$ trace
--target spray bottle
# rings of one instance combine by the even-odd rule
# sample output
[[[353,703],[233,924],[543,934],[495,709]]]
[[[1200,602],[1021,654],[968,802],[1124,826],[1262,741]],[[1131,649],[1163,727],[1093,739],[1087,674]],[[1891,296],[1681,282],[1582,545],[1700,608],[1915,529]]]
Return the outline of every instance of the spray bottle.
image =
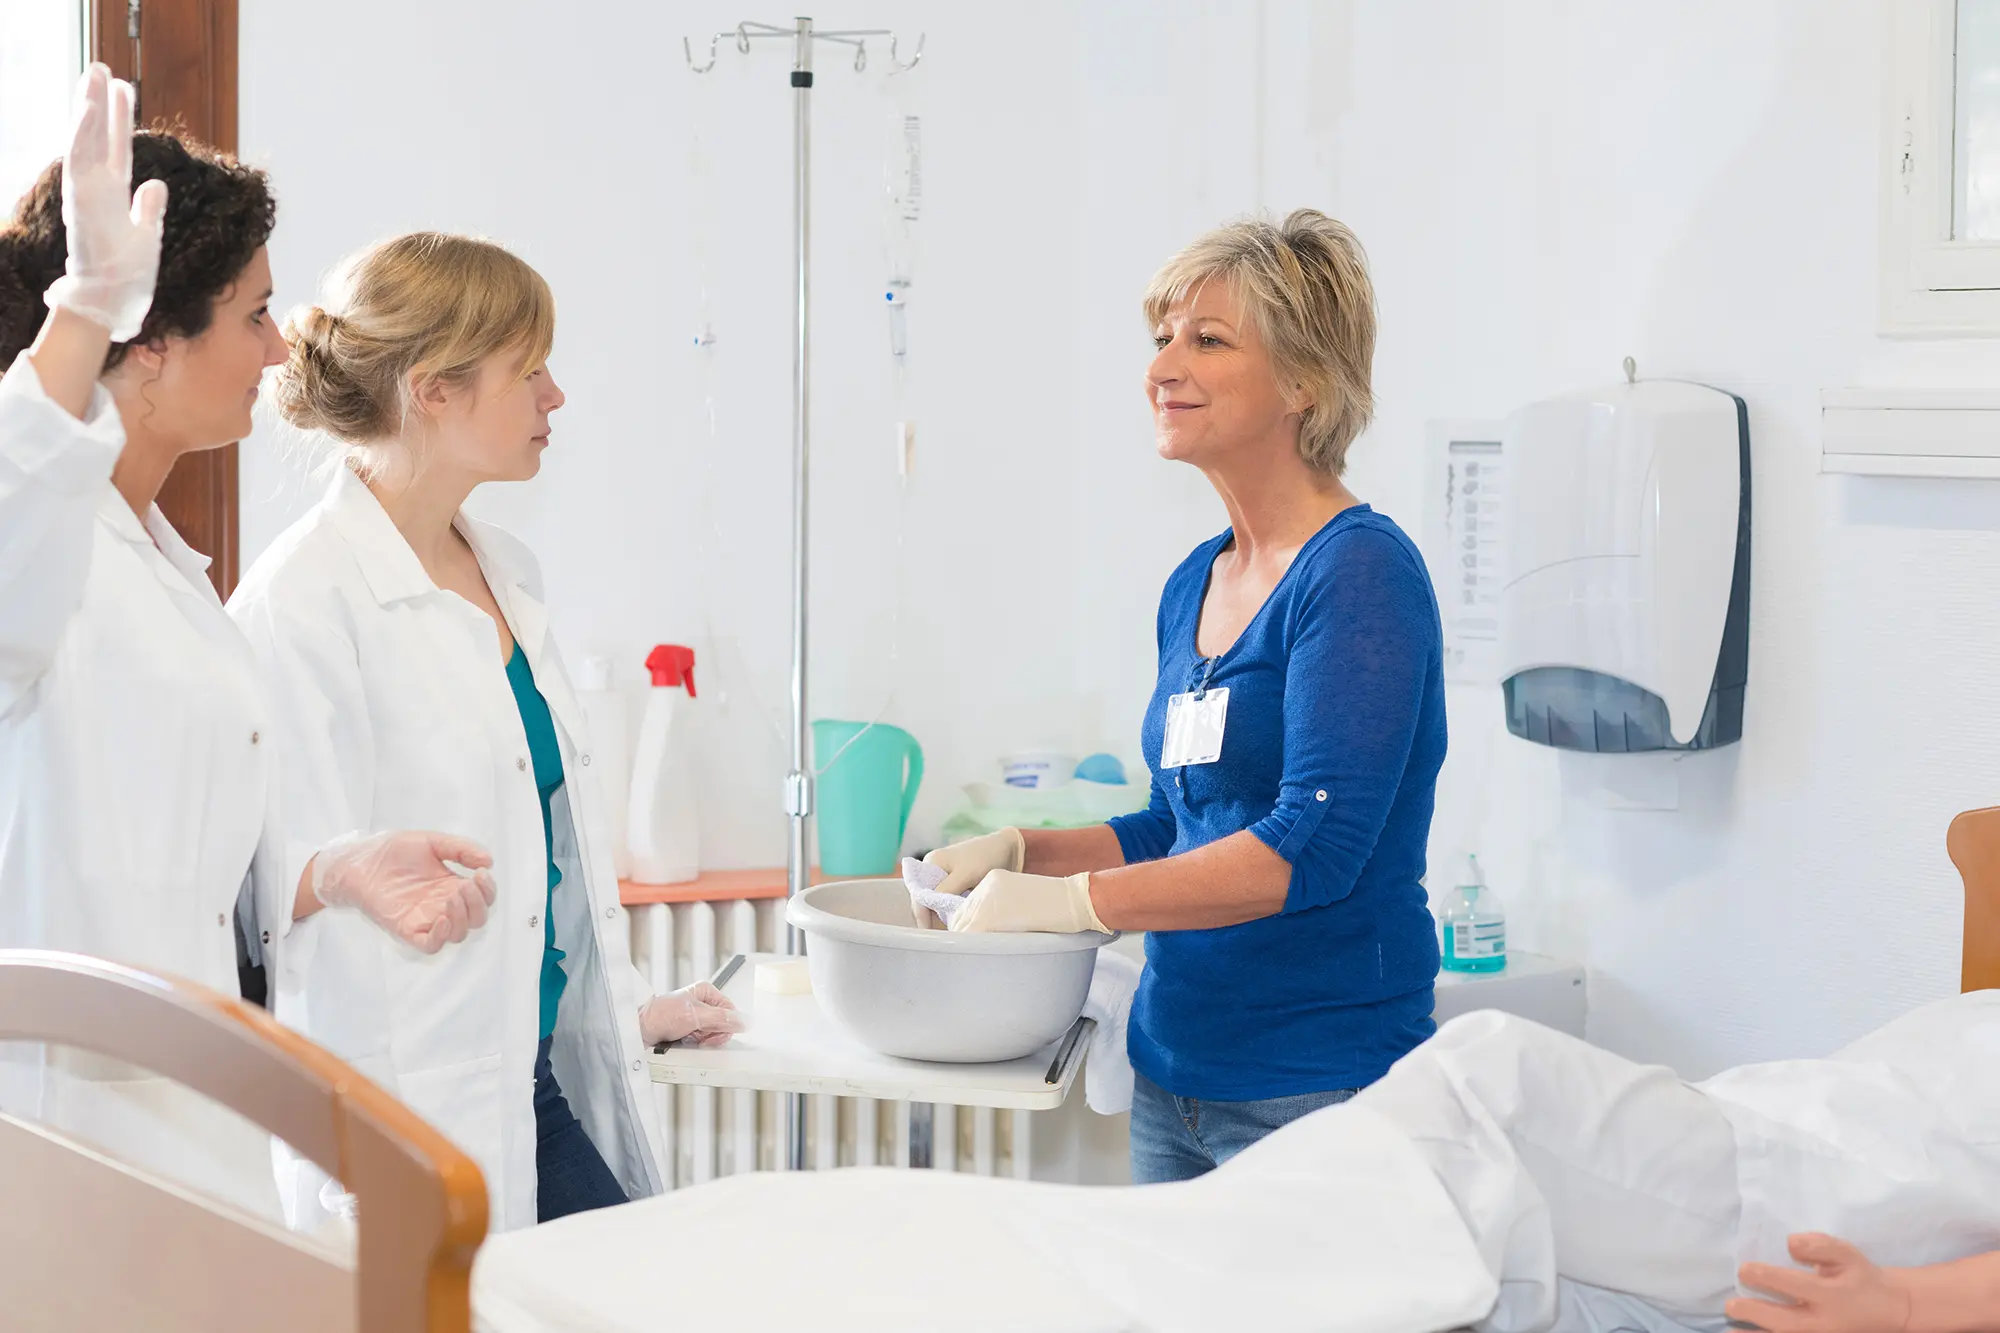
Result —
[[[699,873],[697,786],[693,750],[694,652],[681,645],[657,645],[645,660],[651,679],[634,756],[627,835],[631,857],[631,879],[643,884],[672,884],[694,880]]]

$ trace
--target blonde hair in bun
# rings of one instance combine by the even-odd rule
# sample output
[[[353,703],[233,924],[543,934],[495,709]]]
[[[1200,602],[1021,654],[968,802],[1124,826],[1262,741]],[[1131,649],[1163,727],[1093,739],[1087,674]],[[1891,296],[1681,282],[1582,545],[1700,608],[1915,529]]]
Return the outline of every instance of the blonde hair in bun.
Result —
[[[554,341],[554,299],[546,282],[532,267],[500,246],[480,238],[420,231],[384,240],[344,260],[328,284],[327,304],[301,307],[284,324],[291,355],[275,379],[273,397],[280,414],[297,428],[324,432],[346,446],[349,457],[370,467],[379,465],[378,450],[402,440],[415,390],[427,382],[461,384],[470,381],[487,358],[499,352],[518,352],[518,373],[525,376],[543,363]]]

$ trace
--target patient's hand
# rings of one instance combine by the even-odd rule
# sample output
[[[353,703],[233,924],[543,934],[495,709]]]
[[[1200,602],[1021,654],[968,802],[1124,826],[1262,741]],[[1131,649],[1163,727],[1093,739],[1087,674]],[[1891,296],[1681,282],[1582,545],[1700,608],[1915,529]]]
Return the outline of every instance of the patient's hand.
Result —
[[[1788,1249],[1803,1269],[1755,1263],[1743,1264],[1738,1276],[1742,1287],[1784,1298],[1776,1301],[1739,1297],[1726,1305],[1728,1318],[1777,1333],[1904,1333],[1911,1315],[1911,1295],[1899,1272],[1880,1268],[1849,1243],[1827,1235],[1808,1233],[1791,1236]]]

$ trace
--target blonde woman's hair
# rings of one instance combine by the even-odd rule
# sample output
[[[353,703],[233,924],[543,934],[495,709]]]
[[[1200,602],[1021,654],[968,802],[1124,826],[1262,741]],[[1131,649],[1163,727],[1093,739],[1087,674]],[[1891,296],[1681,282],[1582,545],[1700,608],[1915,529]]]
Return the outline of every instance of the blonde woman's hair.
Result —
[[[555,311],[551,288],[530,265],[496,244],[479,238],[419,231],[384,240],[344,260],[328,283],[327,307],[312,305],[294,312],[283,329],[291,352],[274,385],[275,404],[285,419],[300,429],[324,431],[347,446],[350,458],[369,466],[380,465],[372,451],[402,434],[414,388],[430,380],[462,385],[475,377],[482,362],[497,352],[518,352],[518,374],[525,376],[543,363],[553,344]]]
[[[1315,210],[1299,208],[1277,225],[1266,219],[1242,219],[1207,233],[1169,260],[1151,280],[1142,303],[1148,325],[1156,327],[1168,312],[1209,280],[1224,280],[1243,303],[1269,351],[1282,384],[1304,404],[1298,446],[1306,464],[1335,478],[1344,472],[1348,448],[1372,418],[1371,368],[1376,334],[1375,298],[1362,247],[1349,227]]]

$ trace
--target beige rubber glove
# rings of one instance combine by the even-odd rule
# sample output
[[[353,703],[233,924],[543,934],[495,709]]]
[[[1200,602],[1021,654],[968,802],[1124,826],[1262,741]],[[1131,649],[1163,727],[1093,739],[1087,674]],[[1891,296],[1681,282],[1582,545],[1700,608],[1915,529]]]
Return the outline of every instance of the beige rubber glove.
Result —
[[[1077,933],[1092,931],[1111,933],[1098,917],[1091,902],[1088,871],[1064,878],[1024,874],[1002,869],[989,872],[967,898],[964,906],[954,915],[948,927],[950,931]]]
[[[934,891],[957,895],[969,893],[992,871],[1021,872],[1025,858],[1025,842],[1019,829],[1010,827],[934,850],[923,858],[924,863],[945,870],[946,877]]]

